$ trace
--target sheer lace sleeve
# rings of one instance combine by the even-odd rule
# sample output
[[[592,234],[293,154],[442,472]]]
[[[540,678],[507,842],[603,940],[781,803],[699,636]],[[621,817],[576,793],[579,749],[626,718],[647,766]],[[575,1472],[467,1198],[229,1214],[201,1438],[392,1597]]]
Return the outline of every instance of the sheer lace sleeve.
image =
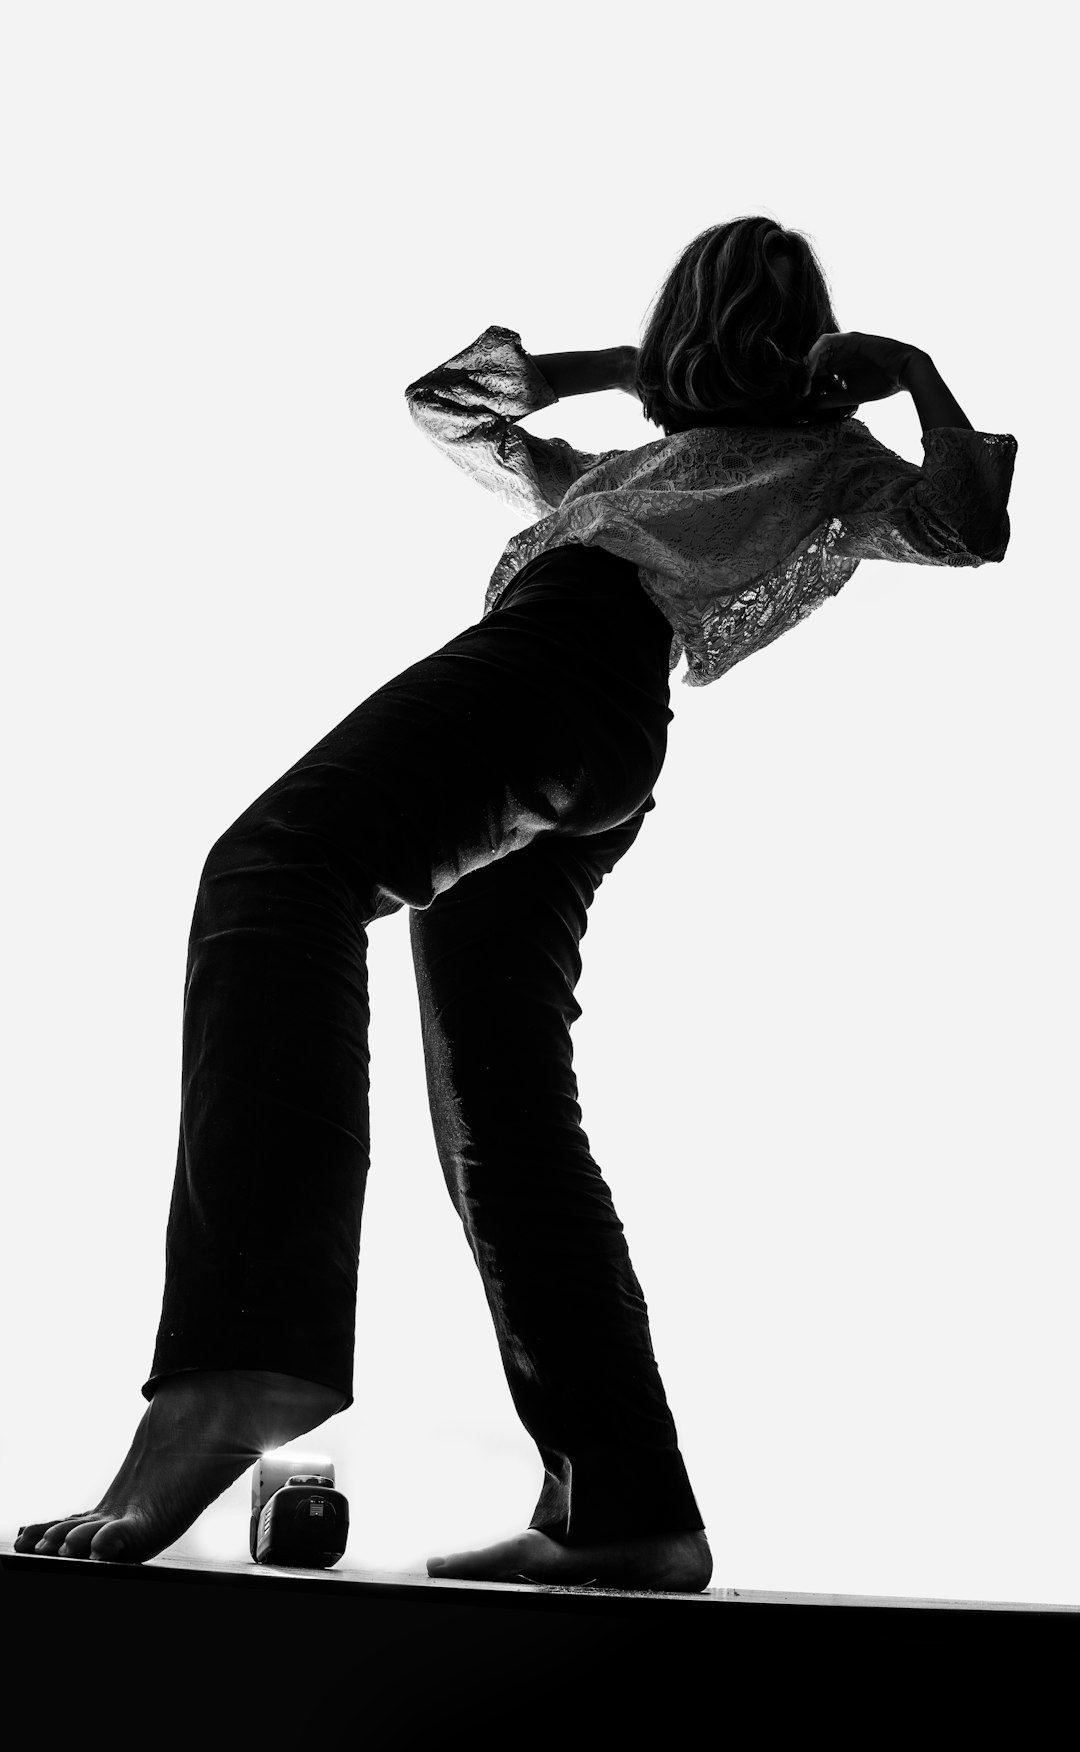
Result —
[[[515,426],[527,414],[552,404],[559,399],[522,345],[518,332],[492,325],[465,349],[408,386],[405,392],[409,413],[420,430],[460,468],[503,501],[538,518],[558,508],[568,488],[597,465],[623,454],[619,449],[596,454],[577,451],[562,438],[542,439]]]
[[[923,433],[924,462],[921,469],[884,447],[858,419],[848,422],[838,454],[837,513],[843,527],[836,531],[832,550],[838,557],[950,566],[975,566],[1002,560],[1011,537],[1007,507],[1017,449],[1016,437],[951,427],[933,428]]]

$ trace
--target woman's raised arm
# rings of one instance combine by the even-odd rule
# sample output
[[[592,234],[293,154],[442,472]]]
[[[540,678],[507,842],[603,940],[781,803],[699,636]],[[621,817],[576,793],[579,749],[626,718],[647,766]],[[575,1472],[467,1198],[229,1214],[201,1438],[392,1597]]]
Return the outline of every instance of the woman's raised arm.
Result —
[[[607,349],[556,353],[530,356],[559,399],[585,393],[626,387],[628,374],[636,363],[637,347],[622,346]]]

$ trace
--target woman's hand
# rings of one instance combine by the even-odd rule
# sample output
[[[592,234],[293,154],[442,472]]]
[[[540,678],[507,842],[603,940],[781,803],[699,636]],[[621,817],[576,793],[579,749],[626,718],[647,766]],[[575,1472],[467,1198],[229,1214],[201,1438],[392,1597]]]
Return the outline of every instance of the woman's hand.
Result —
[[[805,359],[806,376],[800,397],[802,404],[811,407],[844,407],[889,397],[905,387],[903,378],[912,360],[921,350],[893,339],[853,331],[825,333],[816,341]]]

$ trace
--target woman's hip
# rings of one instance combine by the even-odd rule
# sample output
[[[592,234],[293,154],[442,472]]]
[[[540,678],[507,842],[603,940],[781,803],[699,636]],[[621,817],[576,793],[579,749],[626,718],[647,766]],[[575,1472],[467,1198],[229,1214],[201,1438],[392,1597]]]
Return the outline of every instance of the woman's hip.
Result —
[[[617,699],[626,689],[643,696],[643,702],[664,713],[670,723],[668,662],[674,629],[641,587],[635,564],[600,547],[567,544],[540,552],[517,573],[487,620],[502,616],[524,617],[535,630],[558,638],[565,658]]]
[[[601,633],[592,612],[550,597],[524,599],[504,612],[497,610],[389,680],[321,739],[235,820],[214,850],[229,866],[245,857],[256,839],[262,861],[306,859],[305,843],[318,841],[365,892],[364,912],[370,917],[403,903],[421,909],[467,873],[523,847],[543,833],[578,837],[609,832],[644,810],[664,762],[670,710],[657,648],[643,658],[624,628],[596,659],[584,641]]]

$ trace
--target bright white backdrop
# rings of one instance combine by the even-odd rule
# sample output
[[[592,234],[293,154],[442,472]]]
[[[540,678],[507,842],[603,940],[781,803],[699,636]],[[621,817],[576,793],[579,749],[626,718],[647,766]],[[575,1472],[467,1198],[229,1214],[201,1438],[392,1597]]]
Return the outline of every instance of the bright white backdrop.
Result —
[[[575,1053],[586,1131],[613,1191],[651,1311],[655,1346],[716,1558],[714,1586],[1074,1602],[1080,1599],[1076,1480],[1075,796],[1077,600],[1068,553],[1060,311],[1064,62],[1050,7],[1011,11],[933,4],[869,29],[864,6],[748,12],[675,2],[651,19],[605,4],[405,8],[187,0],[182,4],[7,4],[0,26],[3,277],[2,351],[5,813],[3,1429],[0,1528],[93,1505],[118,1466],[141,1412],[160,1300],[178,1117],[182,983],[195,886],[208,846],[244,807],[369,692],[481,616],[486,580],[522,517],[467,482],[410,424],[403,387],[498,321],[536,353],[638,341],[648,304],[683,244],[708,224],[758,210],[808,234],[828,269],[840,325],[908,338],[929,350],[975,427],[1019,437],[1010,551],[1002,565],[965,571],[864,564],[836,602],[708,690],[673,685],[669,758],[638,846],[601,889],[586,937]],[[426,1555],[485,1543],[524,1527],[540,1484],[540,1461],[513,1414],[477,1272],[444,1189],[430,1133],[405,912],[372,929],[372,1142],[358,1312],[357,1403],[311,1444],[332,1456],[354,1516],[347,1565],[422,1570]],[[596,450],[655,438],[630,399],[613,392],[544,409],[529,427]],[[246,1555],[246,1477],[198,1522],[174,1553]],[[918,463],[922,454],[914,405],[899,397],[862,413],[880,439]]]

